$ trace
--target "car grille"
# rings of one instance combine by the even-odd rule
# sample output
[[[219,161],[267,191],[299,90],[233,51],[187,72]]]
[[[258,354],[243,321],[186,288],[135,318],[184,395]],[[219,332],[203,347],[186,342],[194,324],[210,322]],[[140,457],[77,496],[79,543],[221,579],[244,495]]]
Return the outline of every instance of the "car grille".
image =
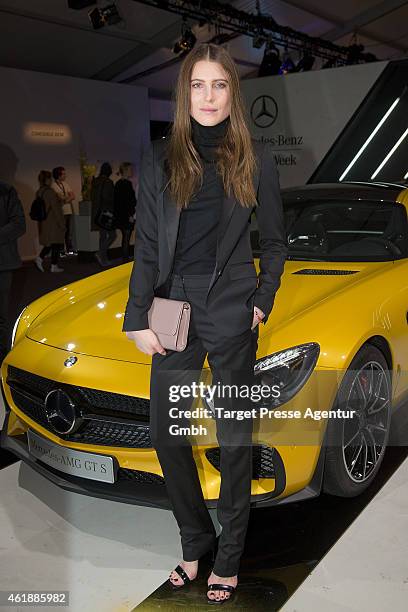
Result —
[[[254,445],[252,448],[252,458],[253,462],[252,479],[267,478],[275,478],[275,470],[273,461],[273,457],[275,450],[274,448],[264,445]],[[208,460],[216,470],[220,471],[220,451],[219,447],[215,447],[206,450],[205,453]]]
[[[45,415],[44,404],[47,393],[56,388],[62,388],[72,396],[84,421],[78,430],[69,434],[56,434],[63,440],[80,443],[138,448],[152,448],[149,432],[148,420],[150,403],[147,399],[123,395],[82,387],[63,384],[20,369],[9,365],[7,383],[10,387],[13,400],[16,406],[32,419],[39,424],[55,434]]]
[[[314,275],[347,275],[354,274],[358,272],[358,270],[333,269],[315,269],[302,269],[294,272],[291,274]]]
[[[153,473],[136,470],[132,470],[123,468],[120,468],[117,475],[119,480],[128,480],[142,484],[164,485],[165,481],[163,477],[159,475]]]
[[[133,415],[138,418],[145,417],[148,421],[150,409],[150,401],[144,398],[135,397],[78,386],[74,386],[63,384],[68,393],[70,389],[74,390],[79,393],[86,403],[93,408],[117,411]],[[28,389],[34,391],[40,398],[45,398],[48,392],[62,385],[51,379],[48,379],[12,366],[8,366],[8,378],[7,383],[12,382],[23,385]]]

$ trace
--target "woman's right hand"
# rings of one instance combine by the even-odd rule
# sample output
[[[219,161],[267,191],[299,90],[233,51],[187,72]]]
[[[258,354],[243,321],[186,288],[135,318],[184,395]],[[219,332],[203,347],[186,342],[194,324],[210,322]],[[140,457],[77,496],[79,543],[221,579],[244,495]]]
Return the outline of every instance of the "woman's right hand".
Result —
[[[158,338],[156,334],[150,328],[136,331],[125,331],[126,335],[129,340],[133,340],[140,351],[147,354],[152,355],[157,352],[163,355],[167,354],[165,350],[160,343]]]

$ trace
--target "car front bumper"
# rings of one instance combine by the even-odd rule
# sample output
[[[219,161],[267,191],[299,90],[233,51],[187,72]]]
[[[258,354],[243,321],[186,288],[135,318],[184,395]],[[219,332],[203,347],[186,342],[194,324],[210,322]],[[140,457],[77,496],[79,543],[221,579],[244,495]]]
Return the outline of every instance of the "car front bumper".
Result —
[[[135,504],[169,509],[170,505],[160,465],[153,448],[126,448],[121,446],[74,443],[60,438],[14,403],[11,387],[7,384],[8,366],[19,367],[55,381],[56,386],[61,376],[61,369],[55,367],[56,357],[64,359],[64,352],[29,340],[21,340],[2,365],[2,381],[1,388],[7,413],[0,439],[0,446],[14,454],[38,472],[62,488],[83,494]],[[323,454],[318,446],[300,447],[285,445],[278,447],[269,441],[269,450],[273,450],[273,460],[274,478],[262,478],[252,481],[251,505],[255,507],[287,503],[317,496],[320,492],[323,472]],[[68,474],[50,466],[35,457],[29,452],[27,434],[28,428],[55,444],[84,452],[105,454],[112,457],[117,473],[115,483],[106,483]],[[209,508],[216,508],[220,477],[214,457],[219,449],[195,447],[195,451],[200,478],[203,488],[204,497]],[[129,380],[146,381],[147,366],[111,360],[109,364],[112,381],[118,381],[118,386],[108,391],[125,391],[130,397],[134,388],[130,389]],[[91,385],[94,389],[107,387],[99,380],[101,359],[81,355],[81,367],[75,375],[75,384],[83,384],[92,381]],[[262,436],[254,444],[268,445],[267,437]],[[69,377],[73,374],[69,369],[68,374],[63,371],[68,380],[62,384],[73,384]],[[210,461],[208,451],[213,454]]]

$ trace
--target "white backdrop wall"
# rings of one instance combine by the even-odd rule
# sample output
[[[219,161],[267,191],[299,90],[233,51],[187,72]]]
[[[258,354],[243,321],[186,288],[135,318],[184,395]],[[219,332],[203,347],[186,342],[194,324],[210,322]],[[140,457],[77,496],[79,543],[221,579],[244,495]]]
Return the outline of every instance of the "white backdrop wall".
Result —
[[[372,63],[252,79],[240,82],[248,110],[249,126],[254,138],[272,143],[279,172],[281,187],[300,185],[305,184],[347,123],[388,63],[387,61]]]
[[[22,259],[28,259],[37,254],[39,248],[36,223],[29,218],[29,210],[38,186],[37,177],[39,170],[52,168],[60,165],[66,167],[69,183],[77,196],[75,204],[76,212],[81,198],[80,149],[84,150],[89,161],[98,165],[103,161],[112,162],[115,172],[120,161],[132,161],[138,170],[142,151],[150,140],[148,90],[144,87],[129,86],[6,68],[0,67],[1,98],[0,105],[0,178],[15,185],[25,208],[28,232],[18,241]],[[119,236],[113,246],[117,246],[120,242]]]

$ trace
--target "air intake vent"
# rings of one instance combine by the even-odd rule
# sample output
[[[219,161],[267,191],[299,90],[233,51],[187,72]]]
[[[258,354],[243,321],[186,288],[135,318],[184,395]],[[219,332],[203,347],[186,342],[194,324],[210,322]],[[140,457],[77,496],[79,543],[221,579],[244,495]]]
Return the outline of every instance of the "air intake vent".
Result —
[[[354,270],[332,269],[302,269],[292,273],[294,274],[313,275],[348,275],[353,274],[358,272],[358,270]]]

